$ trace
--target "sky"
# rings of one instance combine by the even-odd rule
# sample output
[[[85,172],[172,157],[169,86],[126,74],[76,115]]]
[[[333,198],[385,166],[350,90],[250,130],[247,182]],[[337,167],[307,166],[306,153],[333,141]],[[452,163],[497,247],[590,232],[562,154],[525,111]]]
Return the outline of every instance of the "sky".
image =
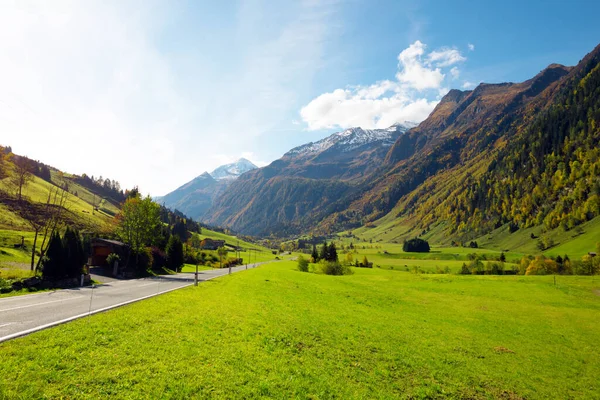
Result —
[[[23,0],[0,0],[0,144],[12,146],[14,152],[40,161],[70,173],[94,175],[119,181],[122,187],[138,186],[143,193],[162,196],[204,172],[244,157],[263,167],[291,149],[350,127],[383,128],[402,121],[422,122],[449,89],[470,90],[480,83],[517,82],[529,79],[551,63],[574,65],[600,43],[600,1],[504,1],[500,2],[369,0],[234,1],[74,0],[33,1]]]

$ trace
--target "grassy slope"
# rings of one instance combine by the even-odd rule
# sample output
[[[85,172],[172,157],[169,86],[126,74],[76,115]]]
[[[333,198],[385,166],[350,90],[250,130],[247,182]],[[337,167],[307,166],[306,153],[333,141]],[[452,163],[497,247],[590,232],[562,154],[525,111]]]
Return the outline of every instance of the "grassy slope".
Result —
[[[477,398],[597,398],[600,389],[598,356],[600,298],[591,291],[600,284],[587,277],[560,277],[556,288],[548,277],[427,276],[380,270],[357,270],[353,276],[335,277],[296,272],[292,262],[280,262],[179,291],[0,344],[0,398],[74,397],[79,398],[179,398],[202,397],[243,398],[271,397],[276,398],[423,398],[444,397]]]
[[[501,227],[488,234],[475,239],[481,247],[493,251],[507,250],[511,253],[518,254],[537,254],[541,251],[537,248],[538,238],[547,236],[554,240],[556,246],[544,252],[544,254],[553,256],[558,254],[578,258],[591,251],[595,251],[597,243],[600,242],[600,216],[580,226],[584,233],[578,233],[574,230],[568,231],[558,228],[544,233],[541,227],[522,229],[510,234],[507,226]],[[391,242],[402,243],[403,239],[417,236],[421,233],[411,229],[409,221],[402,217],[396,218],[390,214],[376,222],[373,227],[362,227],[351,232],[366,242],[371,240],[375,243],[384,242]],[[444,231],[444,225],[440,224],[432,227],[431,231],[421,236],[432,243],[448,243],[448,238]],[[536,238],[531,238],[532,232]]]
[[[0,267],[4,264],[9,265],[13,263],[30,263],[30,251],[33,241],[33,234],[28,223],[18,215],[8,210],[6,206],[0,204]],[[70,192],[77,191],[78,195],[68,194],[66,206],[69,211],[70,217],[82,225],[99,228],[111,222],[112,217],[104,212],[92,212],[92,205],[85,201],[90,199],[94,196],[87,189],[72,183],[70,187]],[[23,195],[31,201],[45,203],[50,192],[54,189],[54,185],[39,178],[35,177],[23,190]],[[100,206],[110,213],[118,213],[118,207],[103,199]],[[21,242],[21,236],[25,236],[26,251],[15,250],[13,245]],[[6,179],[0,181],[0,190],[11,191]],[[53,179],[57,176],[53,173]],[[41,241],[42,237],[37,239]]]

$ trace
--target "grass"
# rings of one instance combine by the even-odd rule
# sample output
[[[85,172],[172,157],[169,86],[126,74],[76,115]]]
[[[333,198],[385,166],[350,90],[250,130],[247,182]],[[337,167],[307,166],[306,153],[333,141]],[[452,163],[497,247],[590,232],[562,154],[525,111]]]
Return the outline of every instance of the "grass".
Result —
[[[69,193],[67,196],[66,208],[71,212],[71,216],[82,224],[91,227],[100,227],[104,226],[110,222],[112,218],[111,214],[118,212],[118,207],[105,200],[102,200],[100,207],[105,209],[110,213],[102,212],[94,212],[92,205],[84,200],[90,199],[94,196],[86,189],[80,186],[70,182]],[[23,188],[23,196],[33,202],[46,203],[49,193],[56,187],[51,183],[47,182],[35,175],[32,180],[28,185]],[[6,207],[2,206],[5,209],[1,210],[5,216],[0,217],[0,227],[10,229],[26,230],[30,228],[27,222],[14,213],[4,212]],[[0,189],[11,193],[15,191],[8,185],[8,179],[0,180]],[[71,194],[77,190],[78,196]],[[52,179],[56,179],[55,173]]]
[[[598,398],[600,366],[600,328],[596,321],[600,311],[600,298],[594,292],[600,284],[591,277],[558,277],[558,286],[553,286],[552,277],[421,275],[375,269],[356,269],[352,276],[335,277],[297,272],[293,262],[279,262],[188,288],[0,344],[0,398],[267,398],[541,398]]]

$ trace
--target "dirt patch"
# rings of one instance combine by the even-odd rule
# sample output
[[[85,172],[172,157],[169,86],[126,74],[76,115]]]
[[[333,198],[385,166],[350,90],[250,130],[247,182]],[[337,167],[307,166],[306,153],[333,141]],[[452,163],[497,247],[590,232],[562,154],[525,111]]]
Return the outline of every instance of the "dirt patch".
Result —
[[[499,347],[495,347],[494,350],[497,353],[513,353],[515,352],[507,348],[500,346]]]
[[[593,292],[596,296],[600,296],[600,288],[598,289],[593,290]]]

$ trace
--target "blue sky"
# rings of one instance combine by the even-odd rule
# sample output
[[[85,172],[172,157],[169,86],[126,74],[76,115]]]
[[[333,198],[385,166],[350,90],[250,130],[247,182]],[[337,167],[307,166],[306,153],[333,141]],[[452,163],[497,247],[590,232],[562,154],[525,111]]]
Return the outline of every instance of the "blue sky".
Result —
[[[449,88],[471,88],[480,82],[523,81],[553,62],[574,65],[600,42],[600,1],[515,1],[487,2],[326,0],[286,1],[86,1],[20,2],[0,0],[0,144],[11,145],[15,151],[70,172],[94,174],[119,180],[126,188],[138,184],[142,191],[160,196],[207,170],[244,156],[263,166],[292,148],[350,126],[379,127],[406,120],[421,122]]]

